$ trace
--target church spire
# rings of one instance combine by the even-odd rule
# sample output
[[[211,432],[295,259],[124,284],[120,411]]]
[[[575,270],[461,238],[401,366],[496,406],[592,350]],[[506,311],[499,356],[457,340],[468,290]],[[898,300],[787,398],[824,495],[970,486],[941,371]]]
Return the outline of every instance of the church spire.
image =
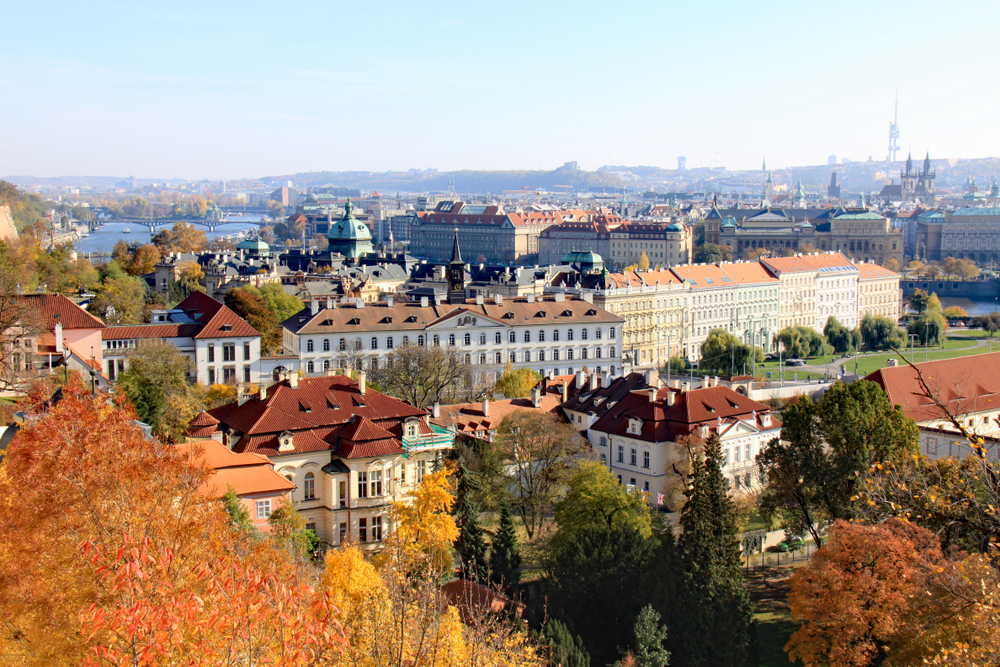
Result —
[[[450,264],[464,264],[461,256],[459,242],[458,234],[458,230],[456,227],[455,231],[453,247],[452,256]]]
[[[908,156],[905,169],[905,173],[908,177],[912,172],[912,152]]]

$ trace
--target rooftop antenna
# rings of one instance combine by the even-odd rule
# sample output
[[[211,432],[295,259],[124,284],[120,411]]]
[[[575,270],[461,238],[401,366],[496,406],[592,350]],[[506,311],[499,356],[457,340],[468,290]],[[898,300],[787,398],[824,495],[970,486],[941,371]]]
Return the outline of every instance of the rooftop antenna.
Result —
[[[890,123],[889,136],[888,159],[891,162],[895,162],[898,149],[898,140],[899,136],[898,121],[898,88],[896,93],[893,122]]]

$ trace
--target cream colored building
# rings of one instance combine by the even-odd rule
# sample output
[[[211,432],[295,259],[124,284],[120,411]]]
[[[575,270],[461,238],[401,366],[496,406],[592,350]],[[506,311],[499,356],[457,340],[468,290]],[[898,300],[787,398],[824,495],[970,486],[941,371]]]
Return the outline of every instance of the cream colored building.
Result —
[[[618,268],[638,264],[643,253],[645,252],[651,268],[660,267],[666,268],[691,263],[693,255],[693,235],[691,229],[680,223],[664,224],[627,222],[609,231],[610,241],[610,253],[606,258],[610,265]]]
[[[717,264],[697,264],[671,268],[675,276],[686,283],[690,289],[690,304],[681,315],[682,337],[681,354],[690,360],[701,359],[701,349],[710,332],[714,329],[720,328],[733,333],[737,332],[736,321],[736,303],[737,283]]]
[[[858,274],[858,321],[862,320],[867,313],[890,318],[895,321],[902,315],[902,292],[899,286],[900,275],[874,263],[857,263]]]
[[[805,256],[798,255],[793,257],[763,258],[759,261],[774,275],[779,279],[779,330],[793,326],[814,327],[817,319],[817,296],[816,271],[812,264]]]

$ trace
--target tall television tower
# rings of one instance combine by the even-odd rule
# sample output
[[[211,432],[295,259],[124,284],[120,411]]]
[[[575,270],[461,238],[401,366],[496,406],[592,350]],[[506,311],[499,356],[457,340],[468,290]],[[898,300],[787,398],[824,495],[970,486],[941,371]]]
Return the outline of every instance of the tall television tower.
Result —
[[[899,136],[898,121],[898,90],[897,90],[895,103],[894,118],[893,122],[890,123],[889,134],[888,160],[891,162],[895,162],[898,149],[898,140]]]

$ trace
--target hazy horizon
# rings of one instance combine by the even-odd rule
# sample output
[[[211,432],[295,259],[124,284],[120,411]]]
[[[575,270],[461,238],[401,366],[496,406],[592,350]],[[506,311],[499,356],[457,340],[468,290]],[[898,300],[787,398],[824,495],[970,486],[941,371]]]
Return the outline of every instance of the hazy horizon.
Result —
[[[281,6],[261,3],[22,3],[0,0],[9,29],[0,47],[0,74],[6,103],[0,107],[0,174],[44,177],[95,175],[218,180],[323,171],[356,171],[552,169],[572,160],[588,171],[607,164],[675,168],[677,155],[686,155],[689,167],[724,166],[733,170],[759,168],[764,157],[771,168],[825,164],[830,153],[856,161],[885,160],[895,93],[899,90],[900,155],[974,158],[1000,155],[1000,134],[990,131],[1000,92],[976,81],[990,77],[992,35],[1000,24],[990,3],[972,2],[953,9],[921,2],[809,4],[781,1],[761,7],[742,3],[510,3],[486,5],[441,1],[423,5],[295,2]]]

